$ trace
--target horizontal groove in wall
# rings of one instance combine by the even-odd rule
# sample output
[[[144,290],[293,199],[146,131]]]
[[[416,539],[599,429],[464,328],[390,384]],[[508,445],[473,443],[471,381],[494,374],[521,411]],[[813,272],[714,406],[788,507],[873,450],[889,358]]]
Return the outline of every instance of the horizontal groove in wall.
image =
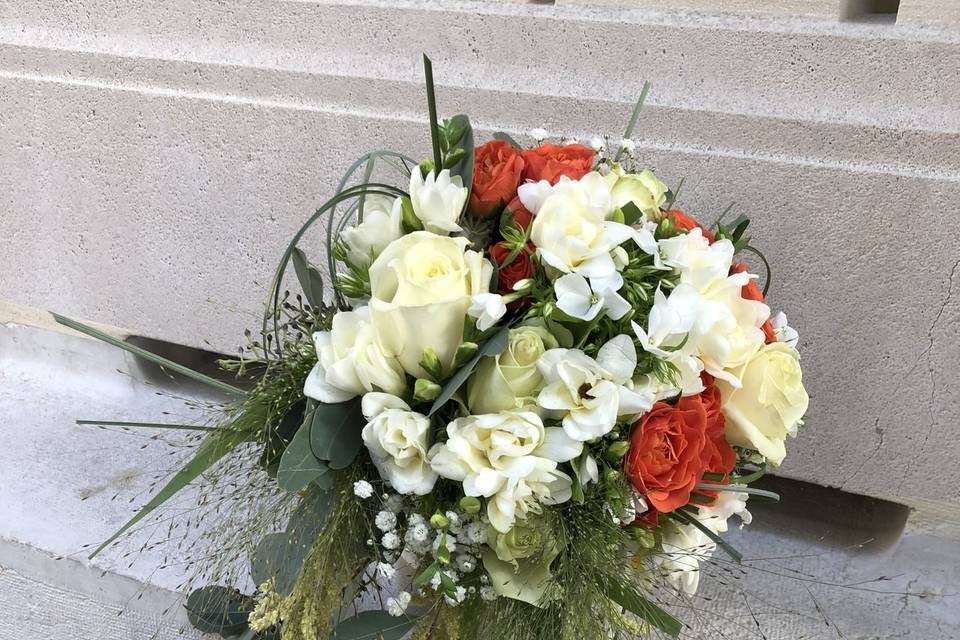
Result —
[[[645,79],[654,83],[651,105],[818,122],[831,122],[938,131],[960,131],[960,107],[949,98],[960,89],[960,33],[949,39],[932,37],[933,30],[897,27],[897,37],[869,25],[837,25],[825,31],[817,21],[790,22],[793,31],[779,22],[715,21],[701,16],[657,20],[653,14],[633,23],[610,11],[578,12],[557,8],[495,3],[384,5],[253,0],[243,3],[193,3],[182,0],[147,8],[134,20],[118,14],[109,0],[89,0],[80,14],[71,6],[40,0],[15,16],[0,16],[0,42],[70,51],[337,76],[420,82],[420,52],[431,54],[438,82],[449,87],[563,96],[576,100],[634,101]]]
[[[425,122],[421,83],[268,70],[227,65],[212,65],[0,45],[0,78],[7,81],[48,82],[113,91],[130,91],[161,98],[241,103],[261,108],[311,110],[379,119]],[[651,105],[645,111],[635,137],[642,147],[830,168],[847,171],[893,174],[937,180],[960,181],[960,158],[948,151],[960,144],[960,134],[794,120]],[[568,97],[441,87],[441,101],[447,109],[469,112],[479,130],[503,130],[520,135],[536,126],[544,126],[555,137],[608,134],[615,138],[630,108],[628,104],[602,100],[580,100],[578,109],[571,113]]]

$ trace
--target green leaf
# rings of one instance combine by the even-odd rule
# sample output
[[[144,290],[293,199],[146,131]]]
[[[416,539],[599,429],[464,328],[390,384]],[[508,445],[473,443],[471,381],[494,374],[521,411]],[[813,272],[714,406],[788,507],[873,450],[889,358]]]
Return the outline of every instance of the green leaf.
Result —
[[[632,587],[617,583],[609,583],[601,586],[608,598],[670,636],[675,638],[679,636],[683,628],[682,623],[659,606],[651,602],[641,595]]]
[[[428,113],[430,128],[434,165],[438,171],[442,163],[441,154],[441,145],[434,84],[432,68],[432,61],[423,53],[423,65],[428,105]]]
[[[632,135],[640,114],[642,110],[651,85],[649,81],[645,81],[637,102],[634,107],[629,121],[624,133],[623,137],[629,139]],[[625,149],[621,147],[614,160],[619,161]]]
[[[633,226],[643,218],[643,214],[636,204],[631,201],[620,207],[624,217],[624,224]]]
[[[296,275],[308,302],[314,308],[319,308],[323,306],[324,302],[324,287],[323,278],[319,271],[308,261],[303,251],[298,248],[294,248],[292,259]]]
[[[218,427],[199,425],[176,424],[170,423],[155,423],[143,422],[121,421],[84,420],[79,419],[75,420],[76,424],[81,425],[110,426],[163,429],[202,431],[216,431]]]
[[[250,439],[251,434],[231,428],[224,428],[214,432],[201,443],[194,455],[170,480],[160,491],[156,494],[128,521],[108,539],[94,550],[90,555],[91,559],[153,511],[185,487],[240,444]]]
[[[514,147],[519,150],[522,149],[521,145],[510,135],[502,131],[498,131],[493,133],[492,137],[495,139],[504,141],[508,143]]]
[[[260,585],[272,578],[275,582],[275,590],[282,595],[289,595],[293,590],[307,555],[319,536],[326,522],[333,499],[333,492],[311,489],[304,497],[302,502],[294,511],[284,533],[270,533],[262,539],[251,555],[251,574],[255,584]]]
[[[343,469],[351,464],[362,446],[361,432],[365,422],[359,398],[342,403],[331,404],[319,403],[315,408],[311,426],[310,439],[311,448],[316,458],[327,461],[331,469]]]
[[[281,456],[277,473],[278,484],[287,491],[298,492],[322,476],[329,473],[329,467],[327,463],[319,459],[314,455],[311,445],[311,434],[314,411],[306,412],[301,425]]]
[[[396,617],[390,615],[384,611],[366,611],[338,623],[333,636],[336,640],[401,640],[417,623],[417,619],[404,616]]]
[[[141,348],[118,339],[106,333],[79,322],[51,312],[53,317],[58,323],[141,357],[171,371],[231,394],[240,395],[246,395],[245,391],[231,385],[198,372]]]
[[[193,591],[188,596],[185,603],[188,619],[195,628],[205,633],[217,633],[224,636],[242,633],[248,628],[247,623],[248,617],[254,606],[253,599],[227,587],[219,586],[207,586]]]
[[[692,525],[697,528],[727,553],[735,562],[742,563],[742,555],[733,546],[726,542],[723,538],[707,527],[695,516],[695,512],[685,509],[681,509],[673,512],[674,517],[681,521]]]
[[[469,360],[444,384],[441,392],[431,407],[428,416],[432,416],[453,396],[466,381],[481,358],[485,356],[491,356],[500,354],[508,347],[509,327],[503,327],[480,347],[475,355]]]

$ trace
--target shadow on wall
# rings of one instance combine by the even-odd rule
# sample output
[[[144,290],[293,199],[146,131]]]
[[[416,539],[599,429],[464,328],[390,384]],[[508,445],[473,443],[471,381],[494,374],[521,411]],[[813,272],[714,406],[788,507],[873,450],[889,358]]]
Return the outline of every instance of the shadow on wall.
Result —
[[[895,23],[899,10],[900,0],[844,0],[841,6],[841,16],[844,20],[856,22]]]
[[[751,501],[749,507],[755,518],[750,529],[767,532],[779,537],[805,542],[819,547],[840,551],[847,550],[859,553],[883,553],[897,544],[903,533],[910,514],[910,508],[901,504],[800,481],[767,475],[752,486],[780,493],[781,501],[773,504]]]

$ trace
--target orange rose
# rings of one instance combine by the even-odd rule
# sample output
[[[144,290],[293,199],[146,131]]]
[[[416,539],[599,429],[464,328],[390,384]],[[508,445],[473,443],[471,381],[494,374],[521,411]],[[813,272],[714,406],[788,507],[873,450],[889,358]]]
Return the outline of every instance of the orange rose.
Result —
[[[681,398],[675,406],[660,401],[639,420],[630,436],[630,448],[625,459],[624,472],[638,491],[644,495],[650,504],[659,512],[670,512],[689,503],[691,494],[696,484],[702,477],[710,460],[712,449],[708,447],[707,426],[707,413],[699,396]]]
[[[725,484],[729,482],[729,475],[734,469],[736,462],[736,454],[724,435],[725,421],[721,408],[721,395],[714,383],[714,378],[709,374],[702,372],[701,376],[705,389],[698,397],[703,405],[706,413],[707,448],[709,452],[708,462],[705,471],[723,475],[725,479],[720,482]],[[706,491],[704,493],[714,494]]]
[[[745,299],[765,303],[765,299],[762,292],[754,279],[751,279],[741,290],[741,297]],[[765,335],[765,344],[771,344],[777,341],[774,329],[771,320],[767,319],[761,327]],[[741,263],[732,265],[730,273],[733,274],[746,272],[748,269],[747,265]]]
[[[688,216],[678,209],[674,209],[667,212],[665,215],[670,218],[673,223],[675,228],[690,231],[696,228],[700,228],[704,237],[712,244],[715,240],[715,236],[710,232],[699,224],[696,220]]]
[[[473,179],[469,205],[469,211],[476,216],[486,217],[498,211],[515,197],[524,167],[524,161],[513,145],[501,140],[493,140],[475,148],[475,159]]]
[[[523,174],[523,179],[535,181],[546,180],[551,184],[556,184],[563,175],[577,181],[592,170],[595,152],[591,149],[578,144],[561,145],[545,144],[539,147],[521,152],[525,164]]]
[[[533,214],[524,207],[518,196],[515,196],[509,203],[506,208],[513,221],[518,228],[525,231],[533,220]]]

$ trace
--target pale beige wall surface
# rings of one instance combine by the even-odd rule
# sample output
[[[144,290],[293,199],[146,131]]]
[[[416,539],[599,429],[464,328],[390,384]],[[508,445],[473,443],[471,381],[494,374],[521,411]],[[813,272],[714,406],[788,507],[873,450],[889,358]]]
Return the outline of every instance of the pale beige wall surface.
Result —
[[[671,185],[686,175],[681,205],[709,222],[733,200],[755,221],[755,236],[776,269],[771,305],[785,309],[802,334],[805,369],[812,399],[807,432],[792,445],[785,474],[872,495],[960,503],[960,491],[951,471],[960,455],[957,328],[960,312],[960,32],[927,26],[842,24],[837,21],[696,16],[630,9],[490,3],[353,2],[187,2],[131,6],[106,0],[65,3],[41,0],[0,4],[0,298],[128,328],[161,339],[232,352],[241,341],[243,328],[256,326],[264,289],[279,254],[294,230],[330,192],[339,174],[364,150],[388,147],[422,155],[428,146],[418,57],[423,50],[434,58],[441,111],[471,113],[482,139],[496,128],[520,133],[538,125],[560,135],[619,132],[645,78],[655,88],[635,136],[644,158]]]

